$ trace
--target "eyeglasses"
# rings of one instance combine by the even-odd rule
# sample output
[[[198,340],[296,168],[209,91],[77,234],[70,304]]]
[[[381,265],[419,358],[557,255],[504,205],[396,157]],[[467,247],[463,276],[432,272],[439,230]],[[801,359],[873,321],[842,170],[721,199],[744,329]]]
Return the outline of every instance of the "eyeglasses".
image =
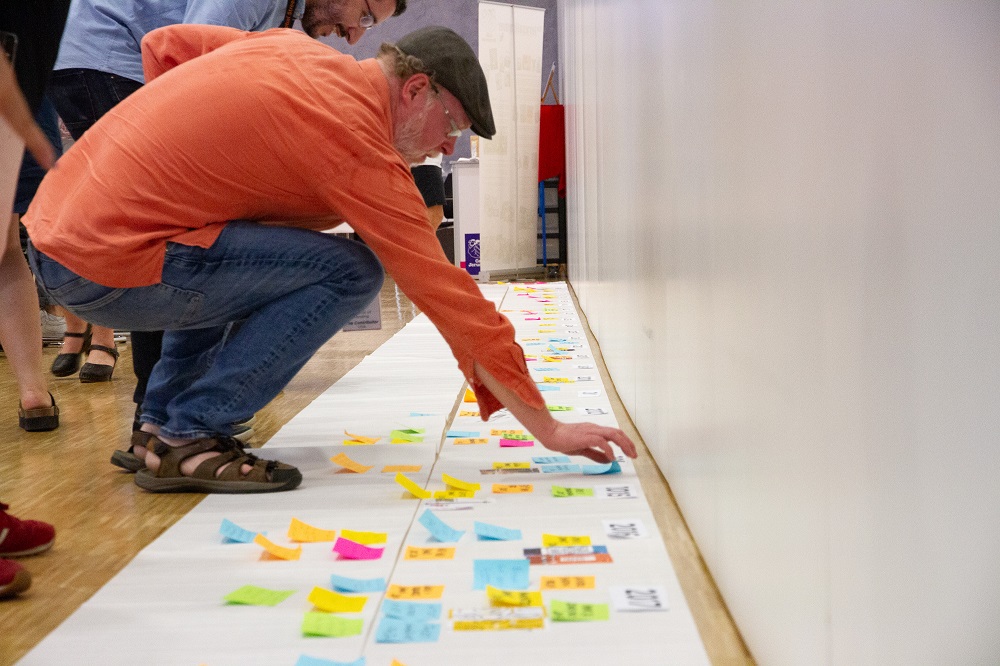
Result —
[[[431,89],[440,103],[451,128],[447,135],[449,137],[455,138],[460,136],[463,131],[457,124],[452,117],[443,100],[436,86],[432,85]]]
[[[359,26],[364,29],[367,30],[375,26],[377,22],[375,17],[370,7],[368,0],[365,0],[366,13],[362,14],[359,20]]]

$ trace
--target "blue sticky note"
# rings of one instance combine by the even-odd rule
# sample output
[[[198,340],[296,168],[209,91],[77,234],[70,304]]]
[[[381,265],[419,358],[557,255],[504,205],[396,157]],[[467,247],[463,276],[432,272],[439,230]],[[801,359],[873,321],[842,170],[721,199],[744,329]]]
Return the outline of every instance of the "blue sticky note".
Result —
[[[559,371],[559,368],[552,366],[536,366],[531,369],[540,372],[555,372]]]
[[[338,591],[359,593],[384,591],[386,588],[386,581],[384,578],[364,579],[352,578],[331,574],[331,587]]]
[[[243,528],[237,525],[228,519],[223,519],[219,530],[223,537],[231,542],[248,543],[252,543],[258,533]]]
[[[436,516],[430,509],[426,509],[417,521],[429,530],[434,538],[440,542],[450,543],[459,541],[464,534],[464,531],[453,529]]]
[[[410,417],[430,417],[435,416],[437,415],[432,413],[416,412],[410,412]]]
[[[442,603],[426,603],[384,599],[382,606],[382,612],[384,616],[410,622],[427,622],[439,619],[442,612]]]
[[[474,528],[475,533],[480,539],[497,540],[520,540],[522,536],[521,530],[507,528],[477,521],[474,521]]]
[[[543,473],[579,473],[581,470],[581,466],[577,464],[554,464],[550,465],[540,465],[539,468]]]
[[[559,385],[553,384],[544,383],[540,383],[536,385],[536,386],[539,391],[559,391],[560,389]]]
[[[476,438],[480,437],[480,431],[471,431],[453,430],[449,430],[446,434],[446,438]]]
[[[583,473],[592,475],[609,474],[616,474],[621,473],[621,465],[616,461],[604,464],[586,464],[581,466]]]
[[[571,459],[567,456],[542,456],[538,457],[532,457],[532,462],[536,464],[546,464],[569,463]]]
[[[355,661],[349,662],[335,661],[301,654],[295,664],[295,666],[365,666],[366,662],[366,657],[361,657]]]
[[[498,588],[510,590],[526,590],[529,586],[529,561],[525,559],[500,559],[496,560],[476,559],[474,563],[474,575],[473,590],[484,590],[488,584]]]
[[[408,622],[390,617],[383,617],[380,622],[376,634],[376,643],[399,643],[436,642],[440,634],[441,625],[437,623]]]

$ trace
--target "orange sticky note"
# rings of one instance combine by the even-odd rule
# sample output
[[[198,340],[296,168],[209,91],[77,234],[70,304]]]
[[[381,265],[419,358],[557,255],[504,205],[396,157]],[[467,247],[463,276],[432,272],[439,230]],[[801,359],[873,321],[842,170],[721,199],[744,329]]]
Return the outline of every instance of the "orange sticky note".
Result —
[[[458,417],[480,417],[480,411],[469,410],[463,410],[458,413]]]
[[[341,532],[341,536],[346,539],[365,545],[377,544],[381,543],[384,544],[387,540],[387,533],[382,533],[344,529]]]
[[[331,590],[318,587],[314,587],[307,599],[308,601],[321,610],[333,613],[355,613],[362,612],[364,606],[367,600],[366,596],[353,596],[343,595]]]
[[[465,445],[486,444],[489,442],[488,438],[457,438],[452,441],[456,445]]]
[[[320,529],[307,524],[293,517],[288,532],[288,538],[293,541],[300,542],[318,542],[333,541],[336,536],[336,531]]]
[[[533,492],[533,484],[493,484],[492,491],[495,494],[504,494],[527,493]]]
[[[272,542],[261,534],[257,534],[253,542],[264,548],[266,552],[275,557],[286,560],[297,560],[300,558],[302,549],[300,545],[295,548],[289,548],[280,546]]]
[[[370,445],[374,444],[382,438],[380,437],[367,437],[354,434],[347,432],[345,428],[344,433],[351,439],[347,440],[344,440],[345,445]]]
[[[471,389],[466,389],[463,401],[468,403],[473,402],[471,403],[477,402],[475,394]]]
[[[523,429],[491,429],[491,436],[502,437],[507,437],[511,435],[523,435],[525,434]]]
[[[455,547],[447,548],[423,547],[408,546],[405,552],[404,560],[450,560],[454,559]]]
[[[381,471],[382,473],[399,472],[409,472],[413,473],[418,472],[422,469],[422,465],[385,465]]]
[[[443,594],[444,585],[432,586],[412,586],[390,585],[386,595],[390,599],[402,600],[423,599],[440,599]]]
[[[348,457],[345,453],[341,452],[335,456],[331,457],[330,460],[340,466],[357,473],[364,473],[372,469],[372,466],[367,466],[357,462]]]
[[[420,499],[429,499],[433,494],[429,491],[423,489],[413,481],[400,472],[397,472],[394,480],[414,496]]]
[[[480,489],[480,484],[475,482],[466,482],[446,474],[442,474],[442,481],[448,486],[455,489],[469,491],[476,491]]]
[[[542,576],[540,582],[540,588],[544,590],[569,589],[595,589],[595,576]]]

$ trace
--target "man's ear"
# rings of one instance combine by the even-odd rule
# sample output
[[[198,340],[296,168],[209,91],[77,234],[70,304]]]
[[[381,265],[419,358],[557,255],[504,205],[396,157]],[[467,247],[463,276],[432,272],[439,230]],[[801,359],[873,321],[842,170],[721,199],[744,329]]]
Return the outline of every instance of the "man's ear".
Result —
[[[404,104],[410,104],[422,94],[426,94],[430,86],[430,80],[428,75],[424,73],[416,73],[403,82],[401,89],[401,96]]]

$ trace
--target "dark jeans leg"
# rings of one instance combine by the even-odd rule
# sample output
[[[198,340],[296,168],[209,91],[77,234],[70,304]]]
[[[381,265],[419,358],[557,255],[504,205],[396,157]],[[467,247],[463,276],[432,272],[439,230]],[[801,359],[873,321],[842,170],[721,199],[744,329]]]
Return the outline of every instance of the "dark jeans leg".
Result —
[[[131,335],[133,366],[137,380],[137,384],[132,398],[137,405],[141,405],[145,395],[149,378],[153,368],[160,357],[163,337],[163,331],[132,331]]]

